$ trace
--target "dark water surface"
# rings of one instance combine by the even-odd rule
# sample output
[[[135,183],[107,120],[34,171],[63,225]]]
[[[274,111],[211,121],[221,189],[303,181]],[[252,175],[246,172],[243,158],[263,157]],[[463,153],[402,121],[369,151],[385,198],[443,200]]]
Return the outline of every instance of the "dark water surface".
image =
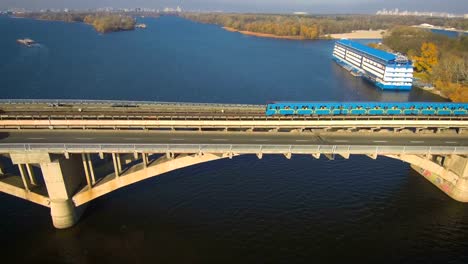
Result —
[[[397,263],[468,263],[468,206],[453,201],[402,162],[380,157],[376,161],[360,156],[354,156],[349,160],[316,160],[308,156],[294,156],[290,161],[281,156],[265,156],[261,161],[253,156],[243,156],[228,160],[221,160],[180,170],[124,188],[91,202],[80,223],[69,230],[56,230],[52,227],[48,209],[0,193],[0,236],[2,260],[21,262],[67,263],[103,263],[140,262],[163,263],[255,263],[262,262],[285,263],[293,262],[344,263],[390,262]],[[296,41],[263,39],[226,32],[216,26],[199,24],[172,17],[143,20],[149,29],[101,35],[84,25],[0,17],[0,98],[53,98],[182,101],[262,104],[270,100],[384,100],[388,101],[439,100],[431,95],[416,90],[410,93],[380,92],[367,82],[353,77],[331,61],[332,41]],[[15,39],[29,37],[41,43],[36,48],[19,47]]]

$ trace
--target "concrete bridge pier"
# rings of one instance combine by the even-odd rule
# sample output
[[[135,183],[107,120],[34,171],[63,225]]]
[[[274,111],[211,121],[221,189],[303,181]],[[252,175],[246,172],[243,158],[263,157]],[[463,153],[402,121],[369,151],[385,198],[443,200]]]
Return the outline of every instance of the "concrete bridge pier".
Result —
[[[83,165],[83,161],[80,155],[72,155],[67,159],[61,157],[46,163],[40,163],[41,167],[50,200],[51,216],[54,227],[61,229],[68,228],[76,224],[84,210],[86,206],[83,206],[76,208],[72,198],[76,192],[83,184],[83,179],[86,179]]]
[[[468,202],[468,157],[460,155],[431,155],[427,156],[411,155],[387,155],[387,156],[401,160],[410,163],[412,168],[419,173],[454,200],[461,202]]]
[[[49,206],[51,210],[51,214],[53,225],[57,228],[62,229],[71,227],[77,222],[84,210],[85,206],[76,207],[72,199],[73,195],[79,190],[79,188],[85,186],[85,173],[83,165],[84,161],[80,154],[69,154],[68,159],[61,155],[57,155],[46,153],[26,153],[18,154],[10,154],[13,163],[19,165],[26,190],[28,190],[29,184],[26,177],[30,169],[23,169],[29,167],[33,164],[39,164],[42,172],[48,195]]]
[[[438,163],[445,169],[440,171],[429,170],[415,165],[411,166],[445,193],[455,200],[462,202],[468,202],[468,157],[457,155],[449,155],[445,156],[441,156]]]

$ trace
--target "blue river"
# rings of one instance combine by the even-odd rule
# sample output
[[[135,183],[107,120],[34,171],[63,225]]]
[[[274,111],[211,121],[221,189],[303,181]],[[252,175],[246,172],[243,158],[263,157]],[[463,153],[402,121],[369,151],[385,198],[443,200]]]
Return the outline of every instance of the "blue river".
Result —
[[[149,263],[287,263],[291,262],[344,263],[380,262],[403,263],[468,263],[468,206],[452,200],[402,162],[380,157],[375,161],[363,156],[353,156],[348,160],[338,158],[334,161],[316,160],[308,156],[294,156],[290,161],[281,156],[266,156],[260,161],[254,156],[243,156],[187,168],[129,186],[91,202],[78,225],[68,230],[56,230],[52,227],[49,209],[0,193],[0,252],[5,263],[18,262],[59,263]],[[41,98],[102,99],[263,104],[272,100],[407,101],[436,101],[441,99],[415,88],[412,92],[382,92],[366,81],[354,77],[331,61],[332,41],[296,41],[256,38],[225,31],[218,26],[201,24],[173,17],[139,19],[148,25],[148,29],[99,35],[90,26],[78,23],[38,21],[0,16],[0,98]],[[40,43],[30,49],[16,43],[18,38],[31,38]]]

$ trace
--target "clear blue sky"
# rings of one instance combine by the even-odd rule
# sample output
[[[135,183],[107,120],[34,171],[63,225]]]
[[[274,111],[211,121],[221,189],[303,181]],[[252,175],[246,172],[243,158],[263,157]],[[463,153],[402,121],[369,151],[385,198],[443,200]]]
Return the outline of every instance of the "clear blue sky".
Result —
[[[179,5],[186,9],[194,10],[198,9],[205,10],[218,10],[238,12],[281,12],[304,11],[312,13],[373,13],[379,9],[385,8],[390,9],[395,8],[422,11],[439,11],[450,12],[459,14],[468,13],[468,0],[185,0],[80,0],[0,0],[0,8],[25,8],[30,9],[53,8],[70,8],[81,9],[103,7],[138,7],[159,8],[175,6]]]

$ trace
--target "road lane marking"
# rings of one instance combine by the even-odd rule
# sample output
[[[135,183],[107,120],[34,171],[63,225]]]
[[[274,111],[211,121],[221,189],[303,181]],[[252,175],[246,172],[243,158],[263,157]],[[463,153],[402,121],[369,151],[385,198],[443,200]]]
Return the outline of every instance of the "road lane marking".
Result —
[[[91,140],[95,138],[79,137],[81,138],[76,138],[74,139],[81,140]]]
[[[334,140],[334,142],[349,142],[349,140]]]
[[[27,138],[30,140],[43,140],[46,138]]]
[[[186,139],[178,138],[171,138],[172,141],[183,141]]]
[[[451,141],[447,141],[444,143],[451,144],[456,144],[459,142]]]
[[[376,143],[386,143],[389,141],[381,140],[376,140],[372,142]]]
[[[424,143],[424,141],[410,141],[410,143]]]
[[[228,139],[210,139],[213,141],[228,141]]]

